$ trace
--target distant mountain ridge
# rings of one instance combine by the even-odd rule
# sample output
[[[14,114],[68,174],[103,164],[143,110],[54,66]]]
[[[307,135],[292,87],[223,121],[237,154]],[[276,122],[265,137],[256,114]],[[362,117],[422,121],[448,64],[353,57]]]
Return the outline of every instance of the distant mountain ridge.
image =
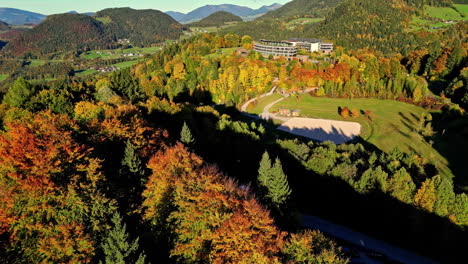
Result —
[[[160,42],[169,39],[178,39],[183,33],[185,27],[173,19],[169,15],[157,10],[136,10],[128,8],[118,8],[114,9],[106,9],[99,12],[93,17],[83,14],[66,13],[62,14],[48,16],[42,23],[30,30],[19,32],[11,40],[2,50],[4,54],[18,56],[26,54],[34,54],[41,55],[59,52],[93,49],[105,49],[118,47],[118,43],[119,39],[128,39],[133,44],[137,46],[145,46]]]
[[[324,16],[335,7],[345,0],[294,0],[283,5],[283,6],[266,14],[261,18],[283,18],[296,16],[297,17],[305,16],[320,17]]]
[[[0,8],[0,20],[5,22],[11,25],[35,24],[39,24],[48,16],[41,14],[27,11],[18,9],[10,8]]]
[[[2,21],[0,21],[0,31],[5,31],[10,29],[10,26],[8,25],[9,24]]]
[[[186,14],[185,14],[179,12],[169,11],[165,13],[169,15],[176,20],[183,23],[188,23],[200,20],[210,15],[219,11],[223,11],[231,13],[244,19],[247,18],[253,18],[279,8],[283,6],[278,3],[267,6],[263,6],[258,9],[253,9],[248,7],[229,4],[213,5],[206,5],[202,7],[196,9]]]
[[[218,11],[199,21],[189,24],[188,25],[190,26],[203,27],[207,27],[222,26],[226,24],[224,23],[231,22],[239,22],[243,21],[242,18],[231,13],[224,11]]]

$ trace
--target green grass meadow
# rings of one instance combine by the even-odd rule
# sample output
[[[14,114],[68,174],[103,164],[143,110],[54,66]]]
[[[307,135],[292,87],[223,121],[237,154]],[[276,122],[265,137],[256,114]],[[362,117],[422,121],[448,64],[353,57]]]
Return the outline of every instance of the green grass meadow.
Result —
[[[283,97],[282,95],[276,93],[269,96],[258,99],[256,102],[252,103],[247,107],[247,111],[250,113],[257,114],[261,114],[263,111],[266,105],[267,105]]]
[[[468,4],[454,4],[455,8],[463,15],[465,19],[468,19]]]
[[[463,18],[461,14],[454,9],[449,7],[437,7],[429,6],[425,5],[424,10],[425,14],[430,17],[437,18],[445,20],[463,20]]]
[[[9,76],[9,74],[0,74],[0,82],[6,80]]]
[[[284,100],[274,106],[270,111],[276,111],[280,108],[297,109],[301,110],[302,117],[318,118],[336,120],[357,122],[362,125],[361,137],[366,141],[374,145],[383,151],[388,152],[397,147],[404,152],[413,152],[434,164],[440,171],[442,175],[449,177],[454,177],[448,166],[448,161],[421,136],[416,131],[418,122],[421,115],[429,112],[425,109],[409,104],[390,100],[368,99],[339,99],[333,98],[313,97],[309,95],[304,95],[299,97],[291,97]],[[346,107],[360,111],[370,110],[376,118],[372,121],[360,113],[360,117],[354,118],[350,117],[344,118],[339,115],[338,108]],[[264,102],[277,100],[270,96],[272,98],[265,98]],[[252,113],[260,111],[255,108]],[[262,102],[257,107],[261,109]]]

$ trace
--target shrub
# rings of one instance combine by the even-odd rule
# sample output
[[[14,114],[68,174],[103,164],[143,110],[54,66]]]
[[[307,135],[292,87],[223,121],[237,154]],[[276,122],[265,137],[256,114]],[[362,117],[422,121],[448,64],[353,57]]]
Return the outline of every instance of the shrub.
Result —
[[[356,109],[352,109],[351,111],[351,115],[354,119],[355,118],[359,117],[359,111]]]
[[[349,111],[348,107],[345,107],[341,110],[340,115],[345,118],[348,117],[349,117]]]

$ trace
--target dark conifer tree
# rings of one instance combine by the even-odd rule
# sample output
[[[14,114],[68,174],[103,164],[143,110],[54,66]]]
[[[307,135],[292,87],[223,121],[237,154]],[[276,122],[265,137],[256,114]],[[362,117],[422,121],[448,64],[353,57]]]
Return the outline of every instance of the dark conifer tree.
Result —
[[[100,264],[122,264],[131,263],[142,264],[146,263],[145,260],[146,257],[144,253],[137,254],[138,250],[138,238],[133,241],[131,241],[127,232],[126,231],[126,225],[122,223],[122,218],[118,212],[113,215],[111,220],[113,224],[113,227],[108,233],[101,243],[101,245],[104,255],[104,261],[100,261]]]

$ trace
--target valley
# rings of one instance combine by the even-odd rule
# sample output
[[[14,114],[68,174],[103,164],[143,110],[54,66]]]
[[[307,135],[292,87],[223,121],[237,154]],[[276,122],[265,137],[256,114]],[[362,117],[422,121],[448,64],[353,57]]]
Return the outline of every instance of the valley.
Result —
[[[182,0],[160,3],[146,1],[113,3],[82,1],[67,5],[51,5],[48,15],[39,14],[43,7],[16,2],[0,10],[0,62],[0,263],[291,263],[347,264],[352,263],[463,263],[468,242],[468,73],[468,5],[462,0],[305,0],[249,2],[216,5],[206,0],[195,3]]]

